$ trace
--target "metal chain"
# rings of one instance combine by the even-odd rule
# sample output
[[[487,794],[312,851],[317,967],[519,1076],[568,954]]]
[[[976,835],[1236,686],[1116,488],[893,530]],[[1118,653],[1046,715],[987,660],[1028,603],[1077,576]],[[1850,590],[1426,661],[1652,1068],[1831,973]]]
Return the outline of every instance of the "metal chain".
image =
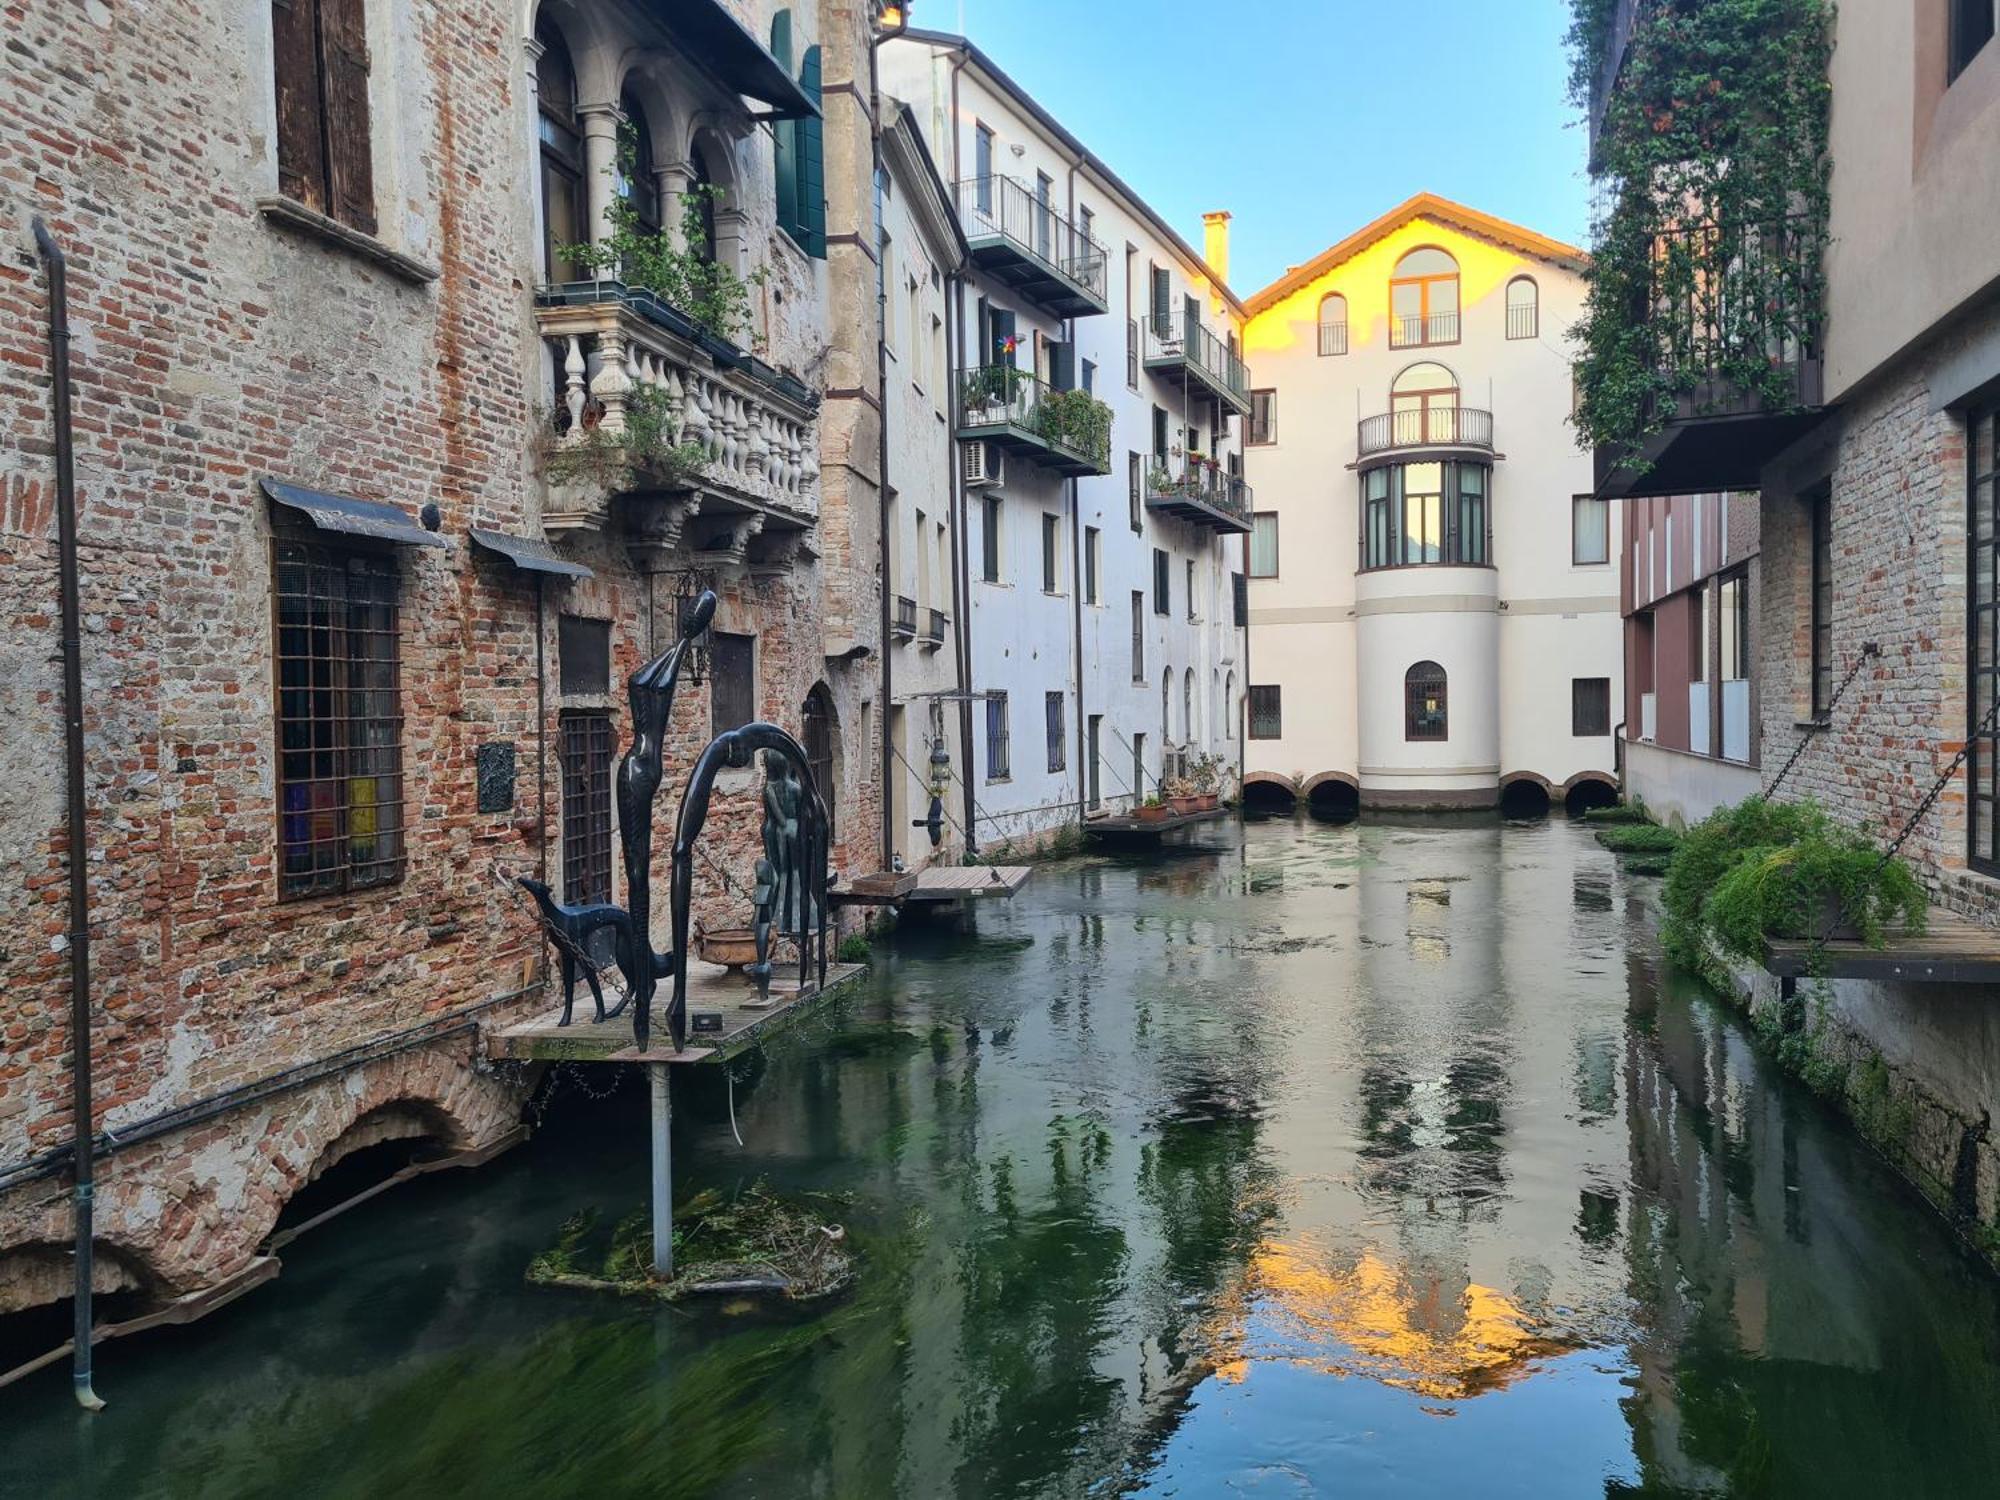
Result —
[[[1864,642],[1861,652],[1850,667],[1828,703],[1823,715],[1806,728],[1784,765],[1763,795],[1768,799],[1772,798],[1799,761],[1817,734],[1829,726],[1835,709],[1863,666],[1880,655],[1880,647],[1875,641]]]
[[[2000,713],[2000,695],[1996,697],[1983,719],[1966,738],[1948,765],[1936,780],[1882,858],[1882,867],[1894,858],[1929,812],[1959,769],[1969,757],[1976,741],[1990,734]]]

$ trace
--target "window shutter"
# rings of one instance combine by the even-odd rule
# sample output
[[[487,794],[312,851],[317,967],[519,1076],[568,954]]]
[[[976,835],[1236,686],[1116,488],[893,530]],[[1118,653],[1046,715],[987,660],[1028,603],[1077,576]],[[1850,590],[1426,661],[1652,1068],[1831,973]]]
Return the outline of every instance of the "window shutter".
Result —
[[[1051,341],[1048,346],[1049,352],[1050,387],[1056,390],[1065,391],[1076,388],[1076,352],[1074,343],[1065,341]]]
[[[1233,602],[1233,624],[1235,628],[1247,628],[1248,601],[1246,576],[1240,572],[1231,572]]]
[[[1150,267],[1151,283],[1151,309],[1156,330],[1164,336],[1170,325],[1170,278],[1167,269],[1155,265]]]
[[[376,227],[373,196],[368,87],[369,66],[362,0],[320,0],[320,42],[324,97],[329,214],[353,228],[372,234]]]
[[[822,120],[815,116],[797,121],[796,147],[798,163],[797,212],[803,247],[814,258],[825,259],[827,255]],[[805,51],[798,82],[803,92],[816,105],[821,102],[821,50],[816,44]]]
[[[995,364],[1013,364],[1016,358],[1004,349],[1005,341],[1015,336],[1017,319],[1012,311],[994,308],[990,310],[989,319],[991,341],[989,353],[989,362]]]
[[[322,211],[328,210],[323,191],[325,172],[321,126],[321,99],[314,12],[317,0],[272,0],[271,9],[280,193]]]
[[[774,172],[778,226],[796,239],[803,235],[798,212],[799,165],[797,155],[797,121],[781,120],[774,123]],[[791,15],[789,10],[780,10],[773,18],[771,29],[771,54],[789,75],[792,67]]]

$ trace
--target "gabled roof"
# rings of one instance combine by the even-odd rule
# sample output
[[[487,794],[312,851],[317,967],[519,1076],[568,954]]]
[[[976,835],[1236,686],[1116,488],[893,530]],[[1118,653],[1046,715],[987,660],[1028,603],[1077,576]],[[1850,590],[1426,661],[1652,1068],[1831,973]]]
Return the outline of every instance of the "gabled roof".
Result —
[[[1254,316],[1413,221],[1428,218],[1581,273],[1590,261],[1586,251],[1431,193],[1420,193],[1244,300],[1247,312]]]

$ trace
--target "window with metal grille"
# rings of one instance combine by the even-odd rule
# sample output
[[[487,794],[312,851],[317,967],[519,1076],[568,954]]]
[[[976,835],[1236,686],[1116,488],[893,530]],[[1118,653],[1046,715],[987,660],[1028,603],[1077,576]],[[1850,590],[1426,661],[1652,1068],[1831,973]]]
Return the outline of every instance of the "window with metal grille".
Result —
[[[563,900],[572,904],[604,903],[611,899],[612,859],[612,789],[613,731],[610,713],[599,711],[565,711],[560,717],[559,749],[562,784],[562,852]]]
[[[1153,610],[1156,615],[1165,616],[1170,613],[1170,558],[1164,549],[1155,548],[1153,552]]]
[[[609,622],[564,614],[559,617],[558,661],[559,665],[559,691],[565,695],[603,695],[609,693],[610,671]]]
[[[1007,695],[1003,692],[989,692],[986,698],[986,780],[991,781],[1007,779],[1010,775],[1009,752],[1008,708]]]
[[[1143,592],[1134,590],[1131,595],[1131,645],[1132,677],[1133,681],[1145,681],[1144,629],[1145,609]]]
[[[1282,720],[1281,687],[1274,685],[1253,685],[1248,688],[1248,737],[1252,739],[1277,739],[1282,737]]]
[[[1275,443],[1274,422],[1274,403],[1275,391],[1271,389],[1253,390],[1251,396],[1252,405],[1246,441],[1247,445],[1268,445]]]
[[[1042,518],[1042,554],[1043,592],[1051,594],[1059,592],[1060,521],[1057,516],[1044,514]]]
[[[757,717],[756,704],[757,699],[754,668],[755,636],[712,631],[711,635],[710,668],[710,691],[713,732],[718,734],[754,721]]]
[[[1140,453],[1128,450],[1128,492],[1131,529],[1136,533],[1143,530],[1143,514]]]
[[[1064,694],[1060,691],[1045,692],[1045,710],[1047,745],[1047,769],[1051,772],[1064,771],[1066,764],[1064,717],[1065,719]]]
[[[281,539],[275,544],[279,767],[279,896],[290,899],[386,884],[399,880],[405,869],[399,645],[399,578],[394,554]]]
[[[1233,624],[1235,628],[1247,628],[1248,605],[1247,578],[1242,572],[1231,572],[1231,578],[1233,613]]]
[[[1572,734],[1576,737],[1601,737],[1610,735],[1610,682],[1607,677],[1572,680]]]
[[[1406,741],[1442,741],[1448,739],[1447,677],[1443,668],[1435,662],[1425,661],[1414,665],[1406,672]]]
[[[1969,576],[1967,583],[1970,676],[1968,786],[1970,790],[1970,856],[1973,866],[1988,873],[2000,873],[2000,820],[1995,819],[2000,800],[2000,738],[1985,724],[2000,687],[2000,526],[2000,407],[1987,407],[1968,416]]]
[[[1808,498],[1811,539],[1810,658],[1811,682],[1811,712],[1815,718],[1824,718],[1830,710],[1833,670],[1832,614],[1833,608],[1831,489],[1824,487]]]

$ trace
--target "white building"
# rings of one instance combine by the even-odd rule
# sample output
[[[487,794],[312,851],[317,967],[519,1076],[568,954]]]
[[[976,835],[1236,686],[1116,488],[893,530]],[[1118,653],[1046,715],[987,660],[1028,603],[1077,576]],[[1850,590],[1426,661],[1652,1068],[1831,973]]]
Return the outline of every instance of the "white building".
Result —
[[[967,704],[966,814],[979,845],[1031,838],[1100,809],[1125,810],[1202,757],[1215,757],[1232,783],[1238,774],[1245,629],[1235,605],[1249,516],[1239,466],[1250,380],[1237,354],[1243,309],[1205,260],[979,49],[960,37],[914,30],[882,49],[883,88],[909,105],[952,192],[976,268],[961,286],[945,335],[957,375],[963,644],[974,701]]]
[[[1248,457],[1258,505],[1248,587],[1256,667],[1248,712],[1247,779],[1263,796],[1308,797],[1322,807],[1478,807],[1605,799],[1614,784],[1614,705],[1622,703],[1617,513],[1592,498],[1592,464],[1567,423],[1572,397],[1567,335],[1583,304],[1582,251],[1431,195],[1419,195],[1250,298],[1246,346],[1260,378]]]

